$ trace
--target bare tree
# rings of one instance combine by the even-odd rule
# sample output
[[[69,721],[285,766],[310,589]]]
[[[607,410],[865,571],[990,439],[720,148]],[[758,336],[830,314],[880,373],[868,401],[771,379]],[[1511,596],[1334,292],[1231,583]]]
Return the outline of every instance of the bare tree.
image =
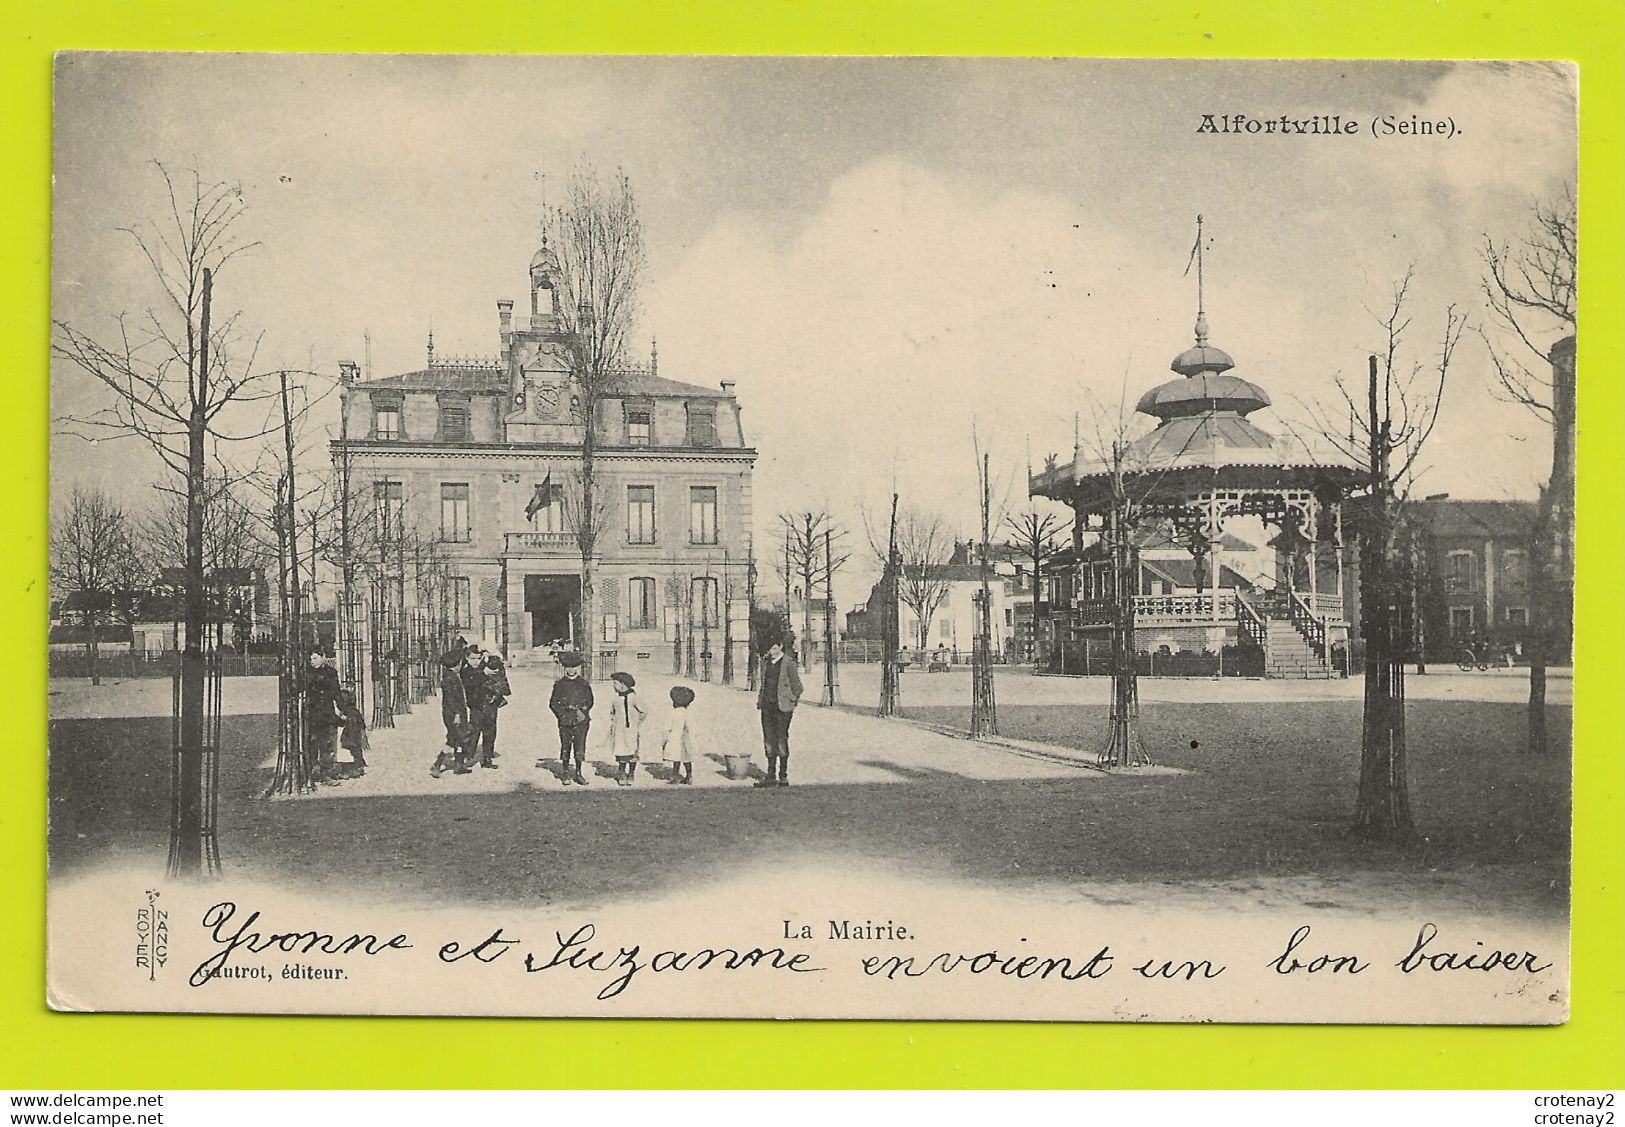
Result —
[[[898,494],[892,493],[884,540],[865,512],[864,523],[869,543],[882,572],[879,584],[884,600],[881,610],[881,685],[877,714],[884,717],[896,715],[900,702],[900,681],[899,652],[901,648],[899,612],[901,562],[898,547]]]
[[[846,532],[837,526],[829,511],[808,511],[781,513],[780,521],[784,547],[784,563],[789,576],[800,581],[803,597],[802,660],[808,661],[811,653],[812,604],[817,587],[823,585],[826,589],[825,626],[826,664],[832,653],[831,625],[832,597],[830,590],[833,576],[849,559],[849,553],[833,554],[825,542],[844,539]],[[786,614],[791,613],[787,602]]]
[[[991,516],[991,489],[990,456],[981,449],[978,441],[979,496],[981,524],[978,557],[980,587],[977,604],[978,621],[973,657],[971,738],[981,738],[998,734],[995,688],[992,665],[991,636],[992,631],[990,578],[991,574],[990,543],[991,528],[995,526]]]
[[[1031,563],[1033,588],[1031,602],[1032,654],[1035,674],[1042,665],[1039,643],[1040,608],[1043,578],[1049,573],[1051,563],[1063,548],[1057,538],[1062,530],[1062,521],[1054,513],[1042,513],[1030,508],[1026,513],[1006,515],[1005,526],[1013,533],[1008,547],[1021,555],[1024,561]]]
[[[1480,328],[1494,365],[1501,394],[1549,420],[1554,420],[1556,390],[1551,375],[1551,340],[1575,333],[1577,310],[1577,206],[1572,186],[1557,199],[1536,204],[1530,230],[1512,242],[1500,241],[1485,233],[1481,254],[1485,271],[1480,284],[1490,316],[1488,325]],[[1532,368],[1524,354],[1537,362]]]
[[[582,649],[589,669],[596,638],[594,607],[595,556],[601,527],[595,464],[600,406],[625,364],[628,342],[638,314],[637,294],[645,257],[638,206],[628,176],[619,171],[606,182],[592,167],[579,166],[568,183],[565,202],[547,217],[548,231],[556,247],[562,278],[560,314],[573,342],[572,363],[575,386],[574,415],[583,428],[575,537],[580,554]]]
[[[156,225],[125,228],[151,270],[160,292],[159,304],[138,317],[118,316],[114,333],[101,339],[65,322],[54,321],[52,354],[97,379],[110,395],[110,405],[89,415],[63,420],[69,432],[85,437],[141,439],[186,483],[185,634],[179,699],[178,794],[174,807],[169,868],[173,876],[190,876],[219,865],[214,853],[205,854],[213,828],[206,825],[204,625],[207,615],[203,552],[206,457],[211,443],[256,436],[264,430],[234,431],[230,408],[276,394],[256,368],[257,340],[237,351],[237,316],[213,317],[212,292],[215,278],[226,265],[256,244],[241,241],[235,231],[244,209],[240,191],[223,183],[207,183],[194,172],[189,184],[178,185],[162,165],[157,165],[166,193],[163,218]]]
[[[85,643],[93,685],[100,685],[99,646],[101,628],[113,617],[116,599],[137,587],[143,568],[135,542],[131,521],[125,510],[105,492],[75,488],[66,509],[52,523],[50,541],[50,572],[53,588],[66,595],[85,629]]]
[[[897,519],[896,549],[899,559],[898,587],[900,600],[916,617],[918,647],[923,650],[928,647],[931,621],[948,593],[950,581],[945,568],[951,557],[956,538],[938,516],[910,507],[899,512]]]
[[[1409,272],[1395,286],[1390,304],[1379,319],[1385,334],[1384,352],[1370,357],[1364,396],[1353,390],[1339,377],[1336,384],[1349,420],[1347,432],[1331,422],[1342,415],[1317,412],[1321,436],[1366,470],[1364,492],[1353,507],[1354,529],[1360,545],[1361,631],[1365,645],[1365,679],[1360,779],[1353,831],[1363,836],[1387,840],[1405,839],[1414,832],[1408,786],[1403,658],[1412,644],[1413,576],[1408,565],[1415,558],[1402,510],[1423,451],[1436,423],[1453,355],[1466,323],[1453,306],[1447,307],[1438,352],[1427,361],[1405,359],[1404,339],[1413,319],[1407,307],[1412,276]]]
[[[1530,682],[1526,747],[1533,755],[1547,751],[1545,706],[1547,666],[1554,660],[1567,660],[1573,615],[1575,488],[1574,468],[1576,379],[1575,348],[1577,321],[1577,208],[1571,187],[1558,200],[1536,205],[1530,231],[1514,243],[1499,243],[1486,233],[1482,253],[1485,270],[1481,286],[1496,334],[1483,333],[1502,394],[1551,423],[1553,448],[1550,475],[1540,495],[1532,543],[1534,623],[1530,649]]]
[[[203,563],[207,572],[229,569],[262,567],[267,557],[261,519],[240,494],[246,482],[225,466],[208,472],[204,481]],[[160,502],[146,514],[140,530],[142,545],[155,567],[181,567],[186,557],[187,500],[184,495],[166,489]]]

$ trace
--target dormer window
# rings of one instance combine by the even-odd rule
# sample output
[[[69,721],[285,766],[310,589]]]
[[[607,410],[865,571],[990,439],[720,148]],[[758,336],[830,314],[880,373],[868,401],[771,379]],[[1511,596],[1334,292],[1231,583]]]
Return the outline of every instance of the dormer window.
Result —
[[[401,438],[401,402],[396,399],[373,399],[373,438],[381,440],[397,440]]]
[[[687,410],[687,445],[695,447],[715,447],[717,443],[717,435],[715,411],[714,405],[708,404],[689,404]]]
[[[469,442],[471,438],[469,405],[466,400],[457,402],[442,401],[440,405],[439,424],[440,440],[450,442]]]
[[[628,407],[626,415],[626,439],[629,446],[647,446],[651,444],[652,424],[652,411],[646,406]]]

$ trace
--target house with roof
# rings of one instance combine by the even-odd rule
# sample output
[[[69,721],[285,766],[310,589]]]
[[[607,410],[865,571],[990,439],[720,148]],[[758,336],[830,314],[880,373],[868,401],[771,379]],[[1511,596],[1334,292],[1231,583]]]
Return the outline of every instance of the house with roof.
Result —
[[[708,386],[660,376],[656,359],[614,372],[588,419],[571,357],[576,343],[560,307],[562,278],[557,258],[544,239],[530,262],[530,315],[516,315],[511,298],[496,301],[498,352],[486,358],[437,356],[431,332],[423,369],[367,380],[353,363],[342,364],[343,431],[332,453],[346,464],[352,492],[369,497],[377,539],[415,546],[393,553],[382,547],[371,577],[374,632],[413,616],[498,647],[513,664],[550,659],[559,647],[616,651],[619,668],[666,667],[674,638],[707,629],[720,662],[725,624],[731,625],[736,667],[743,670],[748,639],[747,579],[752,529],[751,477],[757,453],[747,442],[732,380]],[[577,502],[586,426],[594,427],[598,538],[591,622],[583,621]],[[420,550],[432,547],[434,581],[425,582]]]
[[[967,660],[979,631],[982,579],[976,541],[956,542],[946,563],[904,565],[897,610],[900,643],[904,649],[932,652],[945,647],[956,660]],[[1017,575],[1016,553],[1004,546],[995,546],[991,554],[989,589],[993,651],[1001,656],[1013,652],[1016,644],[1019,581]],[[862,624],[874,639],[881,636],[888,582],[884,575],[874,585],[860,615]],[[854,618],[848,615],[849,630]]]
[[[1429,654],[1448,657],[1468,643],[1487,642],[1503,653],[1517,655],[1528,644],[1535,611],[1535,538],[1538,507],[1535,501],[1454,499],[1442,494],[1406,503],[1402,514],[1418,551],[1416,615],[1420,629],[1412,643]],[[1350,618],[1358,638],[1359,590],[1357,561],[1351,561],[1344,599],[1353,607]],[[1571,623],[1556,631],[1558,653],[1567,653]]]

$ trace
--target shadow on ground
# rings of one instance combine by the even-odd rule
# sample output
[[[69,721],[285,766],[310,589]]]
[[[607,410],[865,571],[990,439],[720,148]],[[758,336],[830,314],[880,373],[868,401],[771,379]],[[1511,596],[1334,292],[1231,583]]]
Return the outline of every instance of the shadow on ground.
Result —
[[[1404,847],[1373,847],[1346,834],[1357,782],[1358,701],[1234,706],[1147,705],[1142,728],[1157,761],[1191,770],[1175,778],[975,780],[948,772],[868,760],[906,779],[901,784],[699,788],[663,786],[648,763],[632,789],[602,784],[563,796],[551,772],[504,793],[431,795],[261,801],[275,718],[243,715],[225,720],[220,826],[224,860],[313,885],[324,881],[397,891],[405,898],[477,902],[596,900],[662,892],[783,854],[877,861],[896,871],[1012,887],[1093,882],[1223,881],[1304,874],[1387,873],[1453,884],[1483,884],[1508,907],[1550,910],[1566,903],[1569,824],[1568,744],[1535,761],[1520,752],[1523,708],[1516,705],[1417,703],[1409,707],[1412,793],[1421,839]],[[112,856],[139,855],[161,868],[167,842],[170,724],[158,719],[52,722],[50,864],[57,875]],[[1101,708],[1044,706],[1000,709],[1002,734],[1093,750],[1105,723]],[[964,709],[928,709],[912,715],[952,726],[968,719]],[[1553,728],[1566,736],[1570,711],[1553,708]],[[1487,882],[1473,873],[1483,867],[1518,878]]]

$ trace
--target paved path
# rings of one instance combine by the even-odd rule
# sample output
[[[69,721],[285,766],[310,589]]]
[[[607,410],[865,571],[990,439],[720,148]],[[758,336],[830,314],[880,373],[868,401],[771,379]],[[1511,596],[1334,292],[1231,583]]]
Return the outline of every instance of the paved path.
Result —
[[[516,669],[509,672],[514,695],[500,717],[497,769],[433,778],[427,771],[444,740],[437,697],[396,718],[396,728],[372,730],[368,774],[322,792],[337,797],[441,793],[498,793],[524,788],[546,788],[577,796],[625,791],[614,783],[615,764],[605,745],[602,719],[595,720],[588,746],[588,787],[566,786],[559,779],[557,729],[546,703],[554,677],[548,669]],[[1106,780],[1069,748],[986,745],[905,722],[886,721],[855,711],[826,709],[804,700],[791,728],[791,787],[827,784],[894,783],[948,777],[977,780],[1075,778]],[[684,681],[696,690],[695,709],[705,750],[696,760],[692,787],[667,783],[658,752],[671,715],[668,691],[679,679],[660,675],[640,675],[637,693],[649,715],[644,727],[643,758],[633,790],[640,792],[749,787],[750,782],[726,778],[723,755],[751,753],[756,773],[764,767],[759,718],[752,695],[737,688]],[[596,716],[604,715],[611,686],[595,682]]]

